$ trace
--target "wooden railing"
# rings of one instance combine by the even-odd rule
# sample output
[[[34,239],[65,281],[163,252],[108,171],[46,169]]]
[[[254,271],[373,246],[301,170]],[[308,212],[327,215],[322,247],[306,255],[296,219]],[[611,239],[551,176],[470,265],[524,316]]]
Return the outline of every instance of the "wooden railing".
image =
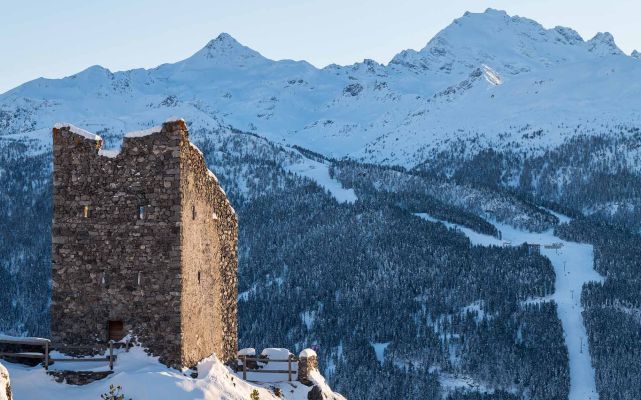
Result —
[[[272,359],[264,357],[260,357],[240,355],[238,359],[242,364],[243,380],[247,380],[247,372],[258,373],[277,373],[288,374],[288,381],[292,381],[292,374],[298,371],[292,371],[292,362],[298,362],[298,358],[292,355],[289,356],[287,360],[277,359]],[[247,362],[252,360],[258,364],[258,362],[264,363],[268,365],[271,362],[288,362],[288,370],[273,370],[269,369],[249,368]]]
[[[88,358],[82,357],[60,358],[50,358],[51,341],[48,339],[24,337],[26,338],[8,338],[0,337],[0,344],[4,344],[28,346],[39,346],[43,347],[43,352],[0,352],[0,357],[27,358],[43,360],[43,366],[47,371],[51,362],[109,362],[109,369],[113,370],[114,363],[118,357],[113,354],[113,346],[115,342],[111,339],[108,343],[109,347],[109,355],[106,357],[94,357]],[[87,347],[83,348],[79,347],[65,347],[66,350],[92,349]]]

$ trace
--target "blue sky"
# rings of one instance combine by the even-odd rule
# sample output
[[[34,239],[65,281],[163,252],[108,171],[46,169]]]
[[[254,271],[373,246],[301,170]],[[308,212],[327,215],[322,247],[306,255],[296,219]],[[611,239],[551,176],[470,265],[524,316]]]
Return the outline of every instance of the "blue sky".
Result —
[[[627,53],[641,46],[640,2],[631,0],[499,0],[493,1],[471,0],[386,0],[351,1],[347,0],[185,0],[181,1],[141,0],[80,1],[76,0],[4,0],[2,7],[3,18],[0,27],[0,48],[6,58],[0,64],[0,93],[39,76],[55,78],[70,75],[92,65],[100,64],[114,71],[142,67],[150,67],[188,57],[222,32],[229,33],[242,43],[273,59],[304,59],[319,67],[332,63],[348,64],[368,58],[385,63],[402,49],[423,47],[432,36],[466,11],[480,12],[489,7],[506,10],[509,14],[530,17],[548,27],[560,25],[574,27],[586,40],[601,30],[611,32],[619,46]]]

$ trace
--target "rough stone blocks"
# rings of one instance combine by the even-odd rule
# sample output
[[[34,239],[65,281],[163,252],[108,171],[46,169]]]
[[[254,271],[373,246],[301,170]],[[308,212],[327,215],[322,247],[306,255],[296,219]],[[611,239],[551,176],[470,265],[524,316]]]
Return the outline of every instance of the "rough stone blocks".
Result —
[[[202,154],[189,140],[187,127],[181,119],[164,124],[156,130],[125,136],[120,154],[101,152],[102,139],[68,125],[53,128],[54,165],[53,178],[54,217],[52,227],[52,338],[57,346],[90,346],[131,333],[166,364],[178,367],[191,366],[214,352],[225,361],[235,358],[237,346],[237,217],[214,175],[208,169]]]

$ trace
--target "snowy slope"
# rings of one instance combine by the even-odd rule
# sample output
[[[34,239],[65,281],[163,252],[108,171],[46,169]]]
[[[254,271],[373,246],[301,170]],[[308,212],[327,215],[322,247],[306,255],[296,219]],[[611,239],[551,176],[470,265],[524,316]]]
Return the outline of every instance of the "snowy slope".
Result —
[[[71,400],[97,399],[109,390],[109,385],[121,386],[126,397],[138,400],[170,399],[174,400],[211,399],[248,400],[253,390],[258,390],[260,399],[279,399],[300,400],[307,399],[307,395],[311,388],[296,382],[286,382],[286,378],[280,381],[262,385],[243,381],[214,356],[209,357],[198,364],[198,377],[193,379],[190,375],[191,371],[181,372],[167,367],[159,363],[157,358],[148,356],[140,347],[134,347],[129,353],[121,352],[114,367],[114,374],[105,379],[82,386],[78,386],[56,383],[53,377],[47,375],[41,366],[29,367],[17,364],[6,363],[12,382],[13,395],[16,399]],[[319,373],[310,376],[314,383],[320,387],[327,398],[339,400],[344,398],[338,394],[332,392]],[[80,369],[89,370],[105,371],[105,365],[90,365],[86,363],[76,363]],[[280,388],[283,396],[278,398],[273,392],[272,387]],[[64,368],[69,368],[70,363],[66,363]]]
[[[441,222],[451,228],[459,230],[467,236],[474,245],[491,246],[502,246],[508,243],[513,246],[517,246],[523,243],[536,243],[541,244],[541,254],[550,259],[555,271],[555,293],[549,298],[531,299],[526,302],[548,301],[553,300],[558,306],[558,315],[563,327],[569,357],[570,377],[570,387],[569,400],[598,400],[595,382],[595,372],[592,366],[588,345],[588,338],[582,315],[583,309],[580,299],[583,285],[592,281],[601,282],[604,278],[593,269],[594,262],[593,245],[565,241],[555,236],[552,230],[541,233],[533,233],[516,229],[505,224],[495,223],[502,234],[502,239],[477,233],[467,228],[450,223],[437,220],[426,214],[416,214],[421,217],[433,222]],[[559,243],[563,245],[560,249],[544,248],[549,245]],[[568,218],[557,214],[562,222],[567,222]]]
[[[176,114],[192,123],[192,131],[205,132],[224,126],[255,132],[277,143],[302,146],[333,157],[352,157],[363,161],[413,166],[434,152],[453,147],[470,152],[488,146],[539,152],[559,144],[582,131],[582,127],[620,124],[639,125],[641,114],[635,106],[641,96],[641,65],[637,53],[628,57],[617,48],[611,35],[604,33],[586,41],[570,28],[546,29],[534,21],[491,9],[479,14],[467,13],[435,36],[421,51],[404,50],[385,65],[369,60],[349,66],[331,65],[319,70],[305,61],[271,61],[224,33],[188,59],[147,70],[141,69],[114,73],[97,65],[62,80],[36,79],[0,96],[0,136],[38,138],[48,145],[50,127],[58,120],[67,120],[106,137],[107,142],[125,132],[153,126]]]

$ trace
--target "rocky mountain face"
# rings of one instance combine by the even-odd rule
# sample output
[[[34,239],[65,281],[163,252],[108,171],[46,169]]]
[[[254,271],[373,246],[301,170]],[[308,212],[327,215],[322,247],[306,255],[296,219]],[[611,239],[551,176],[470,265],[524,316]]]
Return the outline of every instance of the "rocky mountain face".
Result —
[[[549,209],[574,217],[579,222],[563,229],[568,238],[595,244],[597,268],[608,280],[584,290],[592,342],[600,398],[636,398],[641,388],[630,365],[641,368],[641,354],[607,350],[633,341],[639,322],[638,260],[633,244],[641,227],[641,115],[636,106],[641,98],[641,64],[638,51],[626,56],[607,32],[586,41],[570,28],[546,29],[534,21],[490,9],[481,14],[467,13],[433,37],[422,50],[403,50],[385,65],[369,60],[347,66],[329,65],[321,70],[303,61],[270,60],[223,33],[189,59],[148,69],[112,72],[97,65],[64,79],[37,79],[0,95],[0,280],[7,290],[0,292],[0,331],[47,335],[48,320],[51,206],[51,126],[64,120],[101,135],[109,147],[118,148],[123,133],[157,125],[171,116],[181,116],[239,213],[239,331],[241,346],[262,347],[280,343],[295,350],[319,343],[320,366],[334,387],[349,398],[437,398],[555,399],[568,397],[570,373],[555,302],[530,305],[527,298],[547,296],[553,291],[554,273],[545,257],[531,256],[525,248],[478,248],[461,234],[413,215],[420,212],[498,238],[497,222],[537,232],[553,229],[560,221]],[[351,201],[336,195],[331,189],[342,186],[355,194]],[[606,328],[613,323],[619,328],[614,334]],[[623,391],[608,391],[613,384]]]

